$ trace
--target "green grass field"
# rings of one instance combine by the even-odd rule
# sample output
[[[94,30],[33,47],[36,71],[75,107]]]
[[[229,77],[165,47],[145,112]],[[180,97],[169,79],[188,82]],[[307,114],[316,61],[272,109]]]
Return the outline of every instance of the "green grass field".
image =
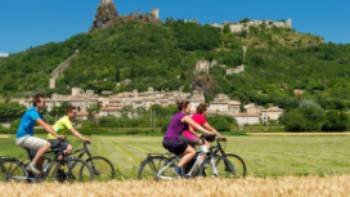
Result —
[[[266,177],[273,176],[298,175],[296,176],[309,175],[333,175],[350,174],[350,136],[239,136],[235,137],[230,137],[226,145],[226,152],[233,152],[243,157],[247,163],[249,176]],[[116,136],[92,136],[93,141],[92,150],[95,154],[102,155],[110,159],[119,170],[124,174],[126,178],[132,178],[136,176],[137,170],[141,161],[146,157],[147,153],[161,153],[165,152],[161,145],[161,137],[151,137],[129,136],[122,137]],[[25,159],[25,152],[16,146],[13,137],[0,137],[0,155],[5,156],[17,156]],[[78,148],[79,144],[74,140],[73,144]]]

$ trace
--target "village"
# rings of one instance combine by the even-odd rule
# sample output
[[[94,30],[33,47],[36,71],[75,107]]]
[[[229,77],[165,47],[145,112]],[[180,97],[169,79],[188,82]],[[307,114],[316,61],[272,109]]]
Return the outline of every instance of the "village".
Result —
[[[65,102],[77,107],[79,111],[79,117],[82,119],[87,119],[88,115],[88,109],[93,106],[100,106],[100,110],[96,116],[99,117],[112,116],[117,117],[121,117],[123,109],[127,107],[134,109],[142,108],[147,110],[154,105],[165,107],[175,104],[178,99],[186,99],[191,102],[192,112],[194,113],[197,105],[206,102],[203,92],[199,91],[193,91],[192,93],[182,92],[181,90],[168,92],[164,91],[156,91],[150,88],[145,92],[139,92],[135,90],[131,92],[125,92],[117,94],[113,94],[107,90],[100,96],[95,94],[93,90],[87,90],[85,91],[79,88],[72,88],[71,95],[64,95],[54,94],[46,100],[47,109],[49,112],[55,107],[59,107]],[[267,108],[251,103],[243,106],[244,111],[241,110],[241,102],[239,101],[230,99],[226,94],[218,94],[209,104],[208,115],[223,115],[233,117],[239,126],[248,125],[252,125],[269,122],[270,121],[278,121],[284,110],[276,106],[272,106]],[[15,99],[15,101],[20,104],[29,107],[32,102],[30,98]]]

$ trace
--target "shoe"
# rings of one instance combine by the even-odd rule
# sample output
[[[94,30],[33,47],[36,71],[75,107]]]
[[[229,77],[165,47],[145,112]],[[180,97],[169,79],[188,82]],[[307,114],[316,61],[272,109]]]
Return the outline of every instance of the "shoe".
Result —
[[[27,168],[28,168],[29,172],[30,171],[35,175],[40,175],[41,173],[41,171],[36,168],[33,164],[34,163],[30,163]]]
[[[175,168],[175,172],[178,176],[183,177],[184,176],[184,172],[183,168],[176,166]]]

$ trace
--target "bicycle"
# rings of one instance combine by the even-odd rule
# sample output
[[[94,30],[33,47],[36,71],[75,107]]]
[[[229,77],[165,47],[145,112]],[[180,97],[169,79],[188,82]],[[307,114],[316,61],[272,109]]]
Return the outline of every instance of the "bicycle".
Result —
[[[58,149],[54,149],[46,153],[45,153],[42,173],[39,175],[35,175],[30,172],[27,168],[29,161],[21,161],[15,158],[6,159],[5,161],[10,165],[14,167],[13,168],[6,170],[5,181],[26,182],[33,183],[42,182],[46,180],[52,180],[60,182],[71,182],[76,181],[83,182],[90,181],[94,180],[93,172],[90,166],[84,161],[80,159],[68,157],[64,155],[62,151]],[[28,155],[31,161],[33,155],[31,151],[27,150]],[[62,159],[58,159],[61,155]],[[21,173],[14,173],[19,172]]]
[[[72,155],[78,155],[77,158],[82,160],[84,156],[87,156],[87,158],[83,160],[91,167],[93,175],[95,180],[107,180],[114,179],[116,176],[116,172],[114,167],[111,161],[110,162],[107,158],[100,156],[92,156],[88,146],[89,145],[88,141],[83,143],[83,148],[78,149],[74,151]]]
[[[239,156],[235,154],[229,153],[225,153],[224,149],[221,144],[222,139],[216,139],[216,145],[210,148],[208,153],[201,151],[197,153],[195,159],[191,162],[185,166],[185,177],[210,176],[212,175],[217,176],[222,176],[234,178],[240,178],[246,176],[246,165],[243,159]],[[175,167],[180,157],[170,153],[166,154],[148,154],[145,160],[141,163],[138,174],[138,179],[153,178],[160,180],[170,180],[174,178],[179,178],[180,176],[175,173]],[[211,170],[207,170],[210,166]]]

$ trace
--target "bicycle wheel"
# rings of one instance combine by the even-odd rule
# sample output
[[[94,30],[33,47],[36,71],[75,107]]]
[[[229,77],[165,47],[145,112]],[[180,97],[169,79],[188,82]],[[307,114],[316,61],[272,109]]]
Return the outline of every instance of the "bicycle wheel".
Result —
[[[93,181],[94,179],[94,174],[90,166],[84,161],[79,159],[74,159],[70,158],[66,160],[67,174],[67,180],[73,182],[71,181],[86,182]]]
[[[201,171],[203,176],[218,176],[226,178],[241,178],[245,177],[247,172],[246,167],[246,165],[244,161],[240,156],[233,154],[226,154],[221,156],[220,156],[215,160],[210,160],[210,158],[207,159],[203,165]]]
[[[0,175],[0,180],[2,181],[6,181],[27,182],[28,180],[28,172],[22,162],[14,158],[5,158],[1,160],[0,169],[1,170]]]
[[[159,180],[171,180],[177,178],[179,178],[179,176],[176,172],[175,168],[178,161],[178,159],[174,158],[169,158],[171,159],[165,158],[163,162],[163,163],[159,169],[156,174],[156,179]]]
[[[90,166],[94,176],[94,180],[103,181],[114,179],[116,175],[116,172],[114,167],[112,163],[106,158],[98,156],[94,157],[93,157],[86,160],[86,163]]]
[[[161,156],[148,156],[143,162],[142,160],[138,173],[138,179],[155,179],[157,175],[158,170],[162,167],[167,160],[165,157]]]

